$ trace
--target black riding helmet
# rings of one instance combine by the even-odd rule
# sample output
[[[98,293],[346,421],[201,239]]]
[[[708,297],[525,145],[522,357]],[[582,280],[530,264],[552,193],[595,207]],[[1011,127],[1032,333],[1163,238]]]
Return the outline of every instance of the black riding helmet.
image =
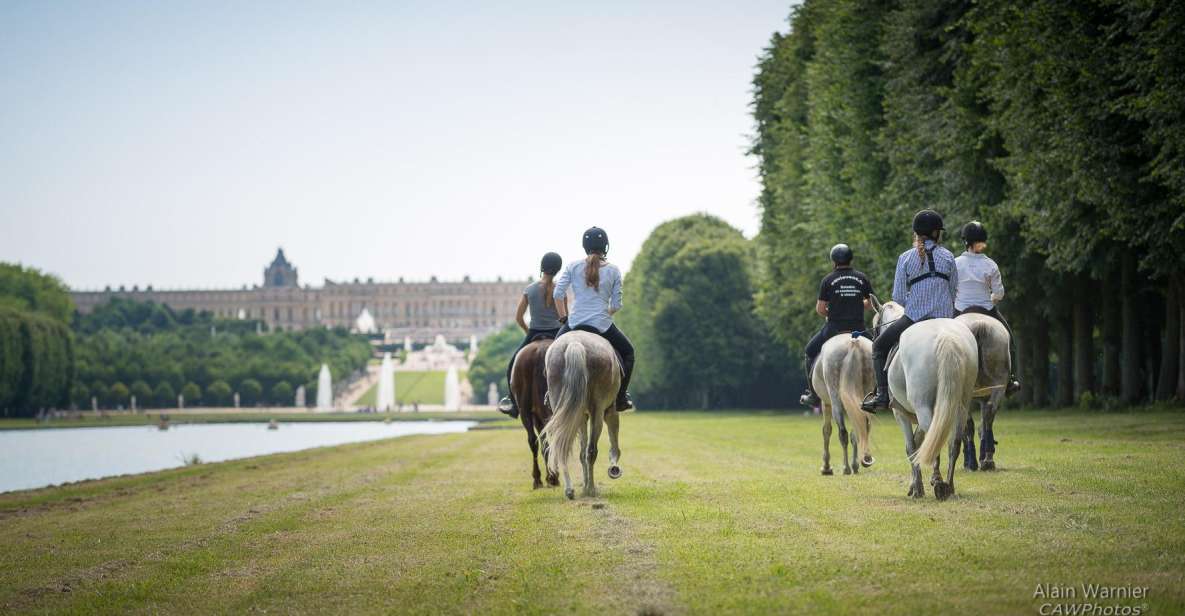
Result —
[[[968,246],[976,242],[986,242],[988,238],[987,231],[983,224],[978,221],[970,221],[962,229],[961,234],[962,238]]]
[[[544,274],[554,275],[559,272],[562,266],[562,257],[558,254],[554,252],[548,252],[542,257],[540,269]]]
[[[607,234],[603,229],[594,226],[584,232],[582,240],[582,245],[587,255],[596,252],[603,255],[607,255],[609,244]]]
[[[944,230],[943,220],[940,214],[933,210],[925,209],[918,212],[913,219],[913,231],[920,236],[927,237],[931,237],[937,231]]]
[[[849,265],[853,258],[853,252],[848,245],[841,243],[832,247],[830,251],[830,260],[837,265]]]

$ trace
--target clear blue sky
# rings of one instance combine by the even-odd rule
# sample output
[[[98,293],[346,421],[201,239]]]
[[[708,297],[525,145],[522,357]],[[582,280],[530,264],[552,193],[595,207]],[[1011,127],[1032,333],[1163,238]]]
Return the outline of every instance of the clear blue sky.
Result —
[[[579,233],[594,223],[609,230],[612,259],[627,266],[652,227],[669,218],[702,210],[718,215],[752,236],[757,229],[755,161],[744,154],[752,129],[748,105],[755,60],[775,30],[785,30],[790,2],[755,0],[744,2],[275,2],[3,2],[0,8],[0,260],[21,262],[58,274],[72,287],[93,288],[108,284],[217,287],[256,283],[279,245],[300,269],[302,283],[320,284],[323,278],[525,277],[535,272],[540,254],[553,249],[568,258],[580,257]]]

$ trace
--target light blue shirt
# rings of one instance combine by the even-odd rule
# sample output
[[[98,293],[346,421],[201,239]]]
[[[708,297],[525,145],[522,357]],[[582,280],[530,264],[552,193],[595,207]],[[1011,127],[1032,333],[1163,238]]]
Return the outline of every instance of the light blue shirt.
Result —
[[[931,251],[936,272],[949,276],[949,280],[934,276],[918,281],[910,288],[908,284],[909,280],[929,272],[929,266],[924,257],[919,257],[916,249],[912,248],[902,253],[897,263],[892,296],[894,301],[905,307],[906,315],[915,322],[931,318],[952,318],[954,313],[954,303],[959,281],[956,262],[952,252],[944,247],[937,245],[931,240],[925,240],[925,249]]]
[[[1004,288],[1000,271],[996,263],[984,254],[966,251],[956,259],[959,283],[955,303],[956,310],[963,311],[972,306],[978,306],[989,310],[1004,297]]]
[[[617,311],[622,307],[622,275],[616,266],[607,262],[601,264],[599,271],[599,286],[595,288],[588,286],[585,281],[586,261],[580,260],[569,263],[563,270],[554,288],[553,296],[557,301],[563,299],[570,287],[573,295],[573,304],[569,307],[568,326],[573,329],[580,325],[590,326],[603,333],[613,324],[610,310]]]

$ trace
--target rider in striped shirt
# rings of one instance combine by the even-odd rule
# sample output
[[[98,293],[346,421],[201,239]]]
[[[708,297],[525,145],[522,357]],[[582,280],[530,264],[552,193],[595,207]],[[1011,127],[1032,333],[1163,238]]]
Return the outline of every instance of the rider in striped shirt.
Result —
[[[914,323],[931,318],[952,318],[954,314],[954,301],[958,287],[958,274],[954,255],[939,243],[944,226],[942,218],[937,212],[927,209],[916,213],[913,222],[915,246],[900,255],[897,264],[892,295],[893,300],[905,307],[905,315],[887,324],[876,337],[873,346],[874,370],[877,382],[876,391],[868,397],[862,405],[863,410],[873,413],[889,406],[888,378],[885,364],[888,353],[897,343],[902,333]]]

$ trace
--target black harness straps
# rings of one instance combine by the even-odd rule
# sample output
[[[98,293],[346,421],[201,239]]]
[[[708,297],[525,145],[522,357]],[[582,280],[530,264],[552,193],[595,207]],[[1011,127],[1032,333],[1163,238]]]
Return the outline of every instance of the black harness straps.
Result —
[[[932,254],[933,248],[925,250],[928,271],[922,273],[915,277],[909,279],[907,283],[907,289],[910,288],[920,281],[933,277],[940,278],[949,281],[950,278],[948,274],[936,270]]]

